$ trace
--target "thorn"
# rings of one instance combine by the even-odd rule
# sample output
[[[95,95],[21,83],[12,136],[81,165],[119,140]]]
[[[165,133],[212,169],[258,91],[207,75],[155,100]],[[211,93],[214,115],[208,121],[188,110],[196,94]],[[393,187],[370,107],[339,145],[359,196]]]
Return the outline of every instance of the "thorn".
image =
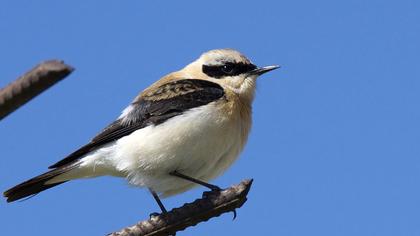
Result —
[[[237,215],[236,209],[235,209],[232,211],[234,216],[233,217],[232,221],[234,221],[236,219]]]

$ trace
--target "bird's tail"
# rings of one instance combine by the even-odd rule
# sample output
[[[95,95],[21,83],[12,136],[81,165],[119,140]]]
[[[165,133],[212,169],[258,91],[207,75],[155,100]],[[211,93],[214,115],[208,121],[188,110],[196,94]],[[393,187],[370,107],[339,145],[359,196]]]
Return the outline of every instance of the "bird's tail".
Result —
[[[36,194],[45,190],[66,182],[66,180],[55,182],[57,181],[52,181],[52,179],[59,176],[72,170],[76,166],[66,166],[57,168],[30,179],[24,182],[17,185],[9,190],[5,191],[3,195],[7,198],[7,202],[12,202]]]

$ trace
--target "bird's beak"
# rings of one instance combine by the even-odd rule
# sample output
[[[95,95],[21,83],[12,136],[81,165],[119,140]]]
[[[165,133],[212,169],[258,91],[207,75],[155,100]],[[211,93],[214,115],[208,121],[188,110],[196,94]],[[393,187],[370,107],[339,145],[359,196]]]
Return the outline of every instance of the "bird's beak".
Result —
[[[270,65],[272,66],[267,66],[254,69],[255,70],[250,71],[250,74],[255,75],[261,75],[270,71],[274,70],[281,67],[278,65]]]

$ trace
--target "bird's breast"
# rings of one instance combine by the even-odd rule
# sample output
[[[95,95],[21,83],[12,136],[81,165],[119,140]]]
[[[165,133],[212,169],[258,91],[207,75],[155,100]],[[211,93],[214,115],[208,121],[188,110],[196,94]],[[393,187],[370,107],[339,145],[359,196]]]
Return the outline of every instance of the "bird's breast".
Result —
[[[249,132],[251,120],[250,109],[241,110],[241,107],[229,100],[223,99],[197,108],[191,109],[156,126],[152,125],[138,130],[118,141],[116,145],[115,165],[119,171],[126,172],[131,182],[136,185],[151,186],[157,191],[170,195],[177,192],[181,192],[191,187],[191,184],[167,174],[176,170],[186,175],[205,180],[213,178],[220,174],[225,170],[236,160],[246,141]]]

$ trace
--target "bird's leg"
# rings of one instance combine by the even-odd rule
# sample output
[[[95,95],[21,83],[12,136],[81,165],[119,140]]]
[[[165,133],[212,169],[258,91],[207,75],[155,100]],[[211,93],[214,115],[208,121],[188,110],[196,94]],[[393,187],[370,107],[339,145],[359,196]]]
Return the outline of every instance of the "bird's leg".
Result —
[[[206,187],[212,190],[213,191],[220,191],[221,189],[221,188],[215,185],[210,184],[200,180],[190,177],[178,172],[179,171],[174,171],[170,173],[170,175],[178,177],[192,182]]]
[[[150,193],[152,194],[155,200],[159,206],[162,212],[163,213],[167,213],[167,211],[160,199],[156,192],[150,188],[149,189]],[[151,216],[151,217],[159,214],[155,213],[153,213],[149,215]]]
[[[167,213],[167,211],[160,199],[156,192],[150,188],[148,188],[150,192],[153,196],[160,208],[162,212],[163,213]],[[151,218],[155,216],[160,215],[157,213],[151,213],[150,215],[150,219]],[[176,236],[176,233],[172,233],[174,234],[170,234],[169,236]]]
[[[220,191],[223,190],[219,187],[215,185],[210,184],[200,180],[185,175],[176,171],[174,171],[170,173],[170,175],[178,177],[192,182],[206,187],[213,191]],[[234,214],[233,220],[235,220],[237,215],[236,210],[235,208],[233,211],[233,215]],[[202,194],[205,196],[207,192],[206,192]]]

